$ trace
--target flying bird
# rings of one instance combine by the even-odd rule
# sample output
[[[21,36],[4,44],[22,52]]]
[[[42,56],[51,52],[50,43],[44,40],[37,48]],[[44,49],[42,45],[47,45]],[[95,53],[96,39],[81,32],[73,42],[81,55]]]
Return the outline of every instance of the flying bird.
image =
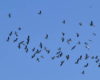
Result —
[[[41,9],[38,13],[40,16],[42,13]]]
[[[46,34],[45,39],[48,39],[48,34]]]
[[[67,22],[64,20],[61,22],[64,24]]]
[[[13,40],[14,43],[18,41],[18,38],[15,38],[17,39]]]
[[[76,33],[76,36],[79,37],[79,33]]]
[[[88,64],[84,65],[85,68],[88,67],[89,64],[87,63]]]
[[[69,60],[70,56],[68,55],[66,55],[66,59]]]
[[[62,66],[63,65],[65,61],[63,61],[65,60],[61,61],[60,66]]]
[[[76,45],[75,45],[70,49],[72,50],[76,48]]]
[[[84,69],[82,72],[83,76],[85,73]]]
[[[11,14],[9,12],[8,17],[11,18]]]
[[[90,26],[94,26],[94,24],[92,20],[91,19]]]
[[[21,27],[19,27],[18,29],[20,32],[21,28]]]

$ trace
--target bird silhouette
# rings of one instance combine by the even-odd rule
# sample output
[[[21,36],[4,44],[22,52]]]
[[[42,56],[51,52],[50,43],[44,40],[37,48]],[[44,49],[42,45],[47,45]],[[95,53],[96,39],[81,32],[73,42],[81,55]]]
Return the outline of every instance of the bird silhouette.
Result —
[[[18,29],[20,32],[21,28],[21,27],[19,27]]]
[[[84,65],[85,68],[88,67],[89,64],[88,63]]]
[[[62,66],[63,65],[65,61],[63,61],[65,60],[61,61],[60,66]]]
[[[83,76],[85,73],[84,69],[82,72]]]
[[[6,41],[9,42],[10,38],[9,36]]]
[[[72,50],[76,48],[76,45],[75,45],[70,49]]]
[[[79,37],[79,33],[76,33],[76,36]]]
[[[41,9],[38,13],[40,16],[42,13]]]
[[[64,24],[67,22],[64,20],[61,22]]]
[[[66,59],[69,60],[70,56],[68,55],[66,55]]]
[[[40,46],[41,49],[43,46],[41,41],[39,46]]]
[[[46,34],[45,39],[48,39],[48,34]]]
[[[9,12],[8,17],[11,18],[11,14]]]
[[[94,26],[94,24],[92,20],[91,19],[90,26]]]
[[[15,38],[17,39],[13,40],[14,43],[18,41],[18,38]]]

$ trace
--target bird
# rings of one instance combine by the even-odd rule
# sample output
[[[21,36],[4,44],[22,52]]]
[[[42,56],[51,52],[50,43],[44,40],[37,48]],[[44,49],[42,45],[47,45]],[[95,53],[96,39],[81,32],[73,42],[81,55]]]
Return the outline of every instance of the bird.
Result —
[[[64,36],[63,38],[62,36],[61,41],[64,42],[65,38],[64,40]]]
[[[42,13],[42,11],[40,9],[38,13],[40,16]]]
[[[96,61],[97,64],[100,60],[98,58]]]
[[[92,56],[91,59],[94,59],[94,56]]]
[[[79,59],[81,60],[82,59],[82,55],[80,55]]]
[[[76,36],[79,37],[79,33],[76,33]]]
[[[40,59],[39,58],[35,59],[38,61],[36,62],[40,62]]]
[[[96,56],[95,59],[98,59],[98,56]]]
[[[18,36],[18,34],[15,30],[15,34],[17,38]]]
[[[32,51],[33,53],[35,50],[35,48],[33,48]]]
[[[94,26],[94,24],[92,20],[91,19],[90,26]]]
[[[21,28],[21,27],[19,27],[18,29],[20,32]]]
[[[30,57],[34,58],[36,54],[34,54]]]
[[[84,69],[82,72],[83,76],[85,73]]]
[[[98,66],[99,68],[100,66],[100,62]]]
[[[44,47],[42,46],[42,42],[40,42],[40,48]]]
[[[76,48],[76,45],[75,45],[70,49],[72,50]]]
[[[26,44],[27,42],[27,46],[28,45],[30,41],[30,36],[28,34],[27,40]]]
[[[60,66],[62,66],[63,65],[65,61],[63,61],[65,60],[61,61]]]
[[[66,59],[69,60],[70,56],[68,55],[66,55]]]
[[[79,45],[82,43],[79,41],[76,43]]]
[[[68,40],[67,38],[67,42],[69,45],[71,41],[72,43],[72,39],[70,37]]]
[[[45,39],[48,39],[48,34],[46,34]]]
[[[12,36],[13,32],[11,31],[9,34],[9,36]]]
[[[51,57],[52,60],[56,59],[55,58],[55,56]]]
[[[61,22],[64,24],[67,22],[64,20]]]
[[[63,37],[65,34],[63,31],[62,33]]]
[[[18,41],[18,38],[15,38],[17,39],[13,40],[14,43]]]
[[[19,50],[21,47],[20,42],[18,45]]]
[[[85,59],[86,61],[89,57],[87,53],[85,56]]]
[[[88,64],[84,65],[85,68],[88,67],[89,64],[87,63]]]
[[[9,35],[6,41],[8,42],[10,39]]]
[[[11,18],[11,13],[10,14],[9,12],[8,17]]]
[[[79,64],[78,63],[80,59],[78,58],[76,62],[75,63],[75,64]]]
[[[82,22],[79,22],[79,25],[82,26]]]

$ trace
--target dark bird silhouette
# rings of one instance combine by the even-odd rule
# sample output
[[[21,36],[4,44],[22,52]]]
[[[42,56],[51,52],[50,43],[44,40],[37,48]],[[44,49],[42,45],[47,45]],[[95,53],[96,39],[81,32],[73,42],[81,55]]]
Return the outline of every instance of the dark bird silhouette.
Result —
[[[83,76],[85,73],[84,69],[82,72]]]
[[[33,48],[32,51],[33,53],[35,50],[35,48]]]
[[[12,36],[13,32],[11,31],[9,34],[9,36]]]
[[[86,42],[83,43],[86,45],[88,45],[88,43]]]
[[[62,36],[61,41],[64,42],[65,38],[64,40],[64,36],[63,38]]]
[[[67,22],[64,20],[61,22],[64,24]]]
[[[40,62],[40,59],[39,58],[35,59],[38,61],[36,62]]]
[[[34,54],[30,57],[34,58],[36,54]]]
[[[28,45],[30,41],[30,36],[28,34],[27,40],[26,44],[27,42],[27,46]]]
[[[9,12],[8,17],[11,18],[11,14]]]
[[[25,50],[26,54],[29,50],[30,49],[26,48]]]
[[[98,56],[96,56],[95,59],[98,59]]]
[[[85,68],[88,67],[89,64],[87,63],[88,64],[84,65]]]
[[[75,45],[70,49],[72,50],[76,48],[76,45]]]
[[[72,39],[70,37],[68,40],[67,38],[67,42],[69,45],[71,41],[72,43]]]
[[[83,59],[82,58],[82,55],[80,55],[79,60]]]
[[[100,62],[98,66],[99,68],[100,66]]]
[[[15,30],[15,36],[18,37],[18,34]]]
[[[65,36],[65,34],[66,33],[62,32],[62,35]]]
[[[8,37],[6,41],[8,42],[10,39],[10,37]]]
[[[42,13],[41,9],[38,13],[40,16]]]
[[[79,45],[82,43],[79,41],[76,43]]]
[[[94,24],[92,20],[91,19],[90,26],[94,26]]]
[[[97,64],[100,60],[98,58],[96,61]]]
[[[18,38],[15,38],[17,39],[13,40],[14,43],[18,41]]]
[[[79,22],[79,25],[82,26],[82,22]]]
[[[52,60],[56,59],[55,58],[55,56],[51,57]]]
[[[40,46],[41,49],[43,46],[41,41],[39,46]]]
[[[21,44],[19,42],[18,46],[19,50],[21,48]]]
[[[87,53],[85,56],[85,59],[86,61],[89,57]]]
[[[46,34],[45,39],[48,39],[48,34]]]
[[[21,27],[19,27],[18,29],[20,32],[21,28]]]
[[[63,65],[65,61],[63,61],[65,60],[61,61],[60,66],[62,66]]]
[[[66,59],[69,60],[70,56],[68,55],[66,55]]]
[[[79,33],[76,33],[76,36],[79,37]]]
[[[78,58],[76,62],[74,63],[77,64],[78,64],[80,59]]]

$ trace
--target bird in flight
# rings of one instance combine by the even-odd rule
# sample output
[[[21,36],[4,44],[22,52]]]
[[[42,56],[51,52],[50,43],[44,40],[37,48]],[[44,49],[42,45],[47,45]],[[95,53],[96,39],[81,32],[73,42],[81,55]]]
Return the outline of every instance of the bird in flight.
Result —
[[[20,32],[21,28],[21,27],[19,27],[18,29]]]
[[[8,17],[11,18],[11,14],[9,12]]]
[[[64,24],[67,22],[64,20],[61,22]]]
[[[41,9],[38,13],[40,16],[42,13]]]
[[[45,39],[48,39],[48,34],[46,34]]]
[[[62,66],[63,65],[65,61],[63,61],[65,60],[61,61],[60,66]]]
[[[92,20],[91,19],[90,25],[91,27],[95,25],[94,24]]]
[[[76,48],[76,45],[75,45],[70,49],[72,50]]]
[[[85,73],[84,69],[82,72],[83,76]]]
[[[76,33],[76,36],[79,37],[79,33]]]

